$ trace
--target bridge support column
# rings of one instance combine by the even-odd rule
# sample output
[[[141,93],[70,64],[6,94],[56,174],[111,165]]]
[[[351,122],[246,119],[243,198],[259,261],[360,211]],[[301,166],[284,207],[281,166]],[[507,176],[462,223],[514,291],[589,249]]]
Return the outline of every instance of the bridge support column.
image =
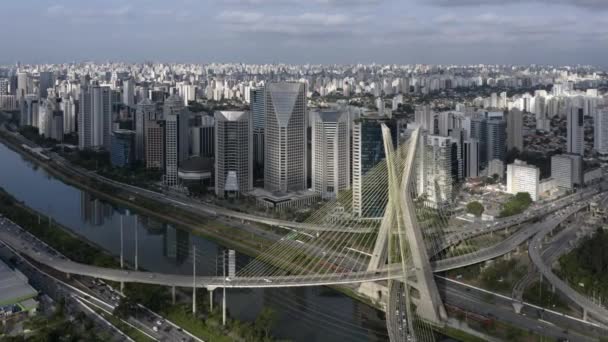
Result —
[[[523,304],[520,302],[514,302],[512,303],[515,313],[520,314],[523,307]]]
[[[71,277],[70,273],[66,273],[66,277],[67,279],[71,279]]]
[[[584,321],[588,321],[588,315],[587,310],[583,308],[583,319]]]
[[[226,289],[224,286],[223,291],[222,316],[223,327],[224,326],[226,325]]]
[[[120,282],[120,291],[123,295],[124,293],[124,282]]]
[[[213,289],[211,289],[207,292],[209,292],[210,311],[211,313],[213,310]]]
[[[176,290],[175,286],[172,286],[172,304],[175,305],[176,303]]]
[[[196,287],[193,287],[192,300],[192,314],[195,315],[196,313]]]

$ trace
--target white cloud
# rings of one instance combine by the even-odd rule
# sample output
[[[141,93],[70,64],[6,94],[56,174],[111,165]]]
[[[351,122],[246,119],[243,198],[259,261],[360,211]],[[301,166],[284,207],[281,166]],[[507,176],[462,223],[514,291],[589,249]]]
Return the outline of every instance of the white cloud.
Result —
[[[219,22],[232,31],[239,32],[244,32],[277,33],[298,36],[343,33],[343,34],[357,31],[355,25],[360,25],[366,22],[368,18],[359,16],[355,17],[344,14],[333,14],[310,12],[295,15],[267,14],[259,12],[237,11],[225,11],[219,14],[217,18]]]

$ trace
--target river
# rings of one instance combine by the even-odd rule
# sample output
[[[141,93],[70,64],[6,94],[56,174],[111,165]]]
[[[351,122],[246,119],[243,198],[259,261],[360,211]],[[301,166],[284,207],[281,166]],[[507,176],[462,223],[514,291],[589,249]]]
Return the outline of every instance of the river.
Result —
[[[167,223],[131,213],[127,209],[101,201],[88,193],[60,181],[0,143],[0,186],[19,200],[56,221],[119,257],[121,248],[121,216],[123,223],[123,246],[125,262],[133,264],[137,245],[139,267],[153,271],[192,274],[193,260],[192,245],[196,250],[196,275],[216,275],[218,258],[226,249],[216,243],[182,229],[176,228]],[[228,310],[231,316],[241,320],[252,321],[264,306],[272,307],[277,313],[278,319],[272,334],[277,338],[298,341],[383,341],[388,339],[382,313],[334,290],[324,287],[304,287],[280,289],[228,289],[227,294]],[[237,267],[244,265],[250,258],[237,254]],[[220,303],[219,291],[215,291],[216,305]]]

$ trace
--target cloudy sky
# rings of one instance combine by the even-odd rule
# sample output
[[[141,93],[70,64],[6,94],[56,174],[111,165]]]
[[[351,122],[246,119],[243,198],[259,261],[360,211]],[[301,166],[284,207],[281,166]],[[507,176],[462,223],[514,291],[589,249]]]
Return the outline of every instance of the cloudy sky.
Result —
[[[50,0],[3,1],[0,13],[0,27],[4,40],[0,54],[0,63],[24,62],[29,63],[96,60],[192,62],[301,63],[496,63],[591,64],[608,66],[608,0]]]

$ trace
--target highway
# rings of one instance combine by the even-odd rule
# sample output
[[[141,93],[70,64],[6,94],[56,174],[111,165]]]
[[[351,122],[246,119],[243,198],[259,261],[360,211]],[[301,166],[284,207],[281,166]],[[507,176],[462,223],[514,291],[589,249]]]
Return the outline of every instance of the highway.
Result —
[[[531,239],[528,250],[530,258],[537,269],[543,275],[547,281],[564,295],[583,309],[585,313],[590,315],[598,321],[608,324],[608,310],[596,304],[585,296],[573,289],[565,282],[552,272],[552,265],[545,263],[541,254],[543,249],[543,241],[547,235],[552,231],[554,227],[547,226],[541,230]]]
[[[515,249],[538,232],[549,227],[552,229],[568,218],[571,215],[577,212],[589,204],[586,200],[570,206],[565,209],[562,215],[550,216],[544,220],[538,223],[525,226],[515,233],[511,235],[504,240],[497,244],[474,252],[463,255],[430,262],[434,272],[440,272],[472,265],[504,255]]]

